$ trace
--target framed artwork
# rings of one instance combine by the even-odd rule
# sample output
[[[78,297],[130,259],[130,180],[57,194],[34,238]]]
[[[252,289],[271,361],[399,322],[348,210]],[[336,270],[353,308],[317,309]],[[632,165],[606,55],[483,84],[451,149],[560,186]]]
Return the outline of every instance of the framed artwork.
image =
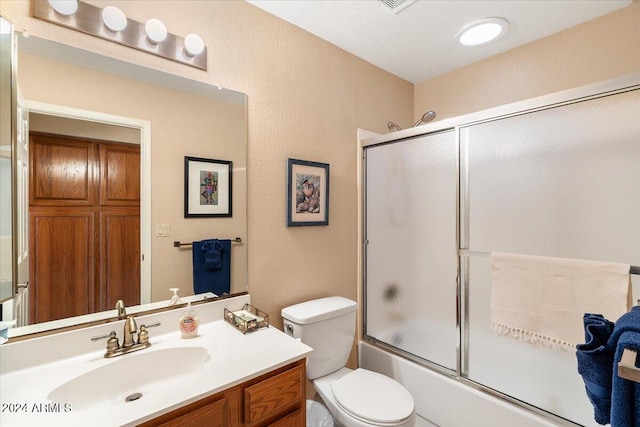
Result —
[[[232,161],[227,161],[185,156],[184,171],[184,217],[232,217]]]
[[[287,226],[311,226],[328,225],[329,221],[329,164],[293,159],[288,159],[287,182]]]

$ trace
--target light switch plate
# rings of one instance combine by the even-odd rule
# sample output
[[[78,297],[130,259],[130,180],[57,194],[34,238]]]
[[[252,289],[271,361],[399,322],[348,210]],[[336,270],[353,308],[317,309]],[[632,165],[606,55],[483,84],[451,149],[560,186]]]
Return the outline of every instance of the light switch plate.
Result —
[[[156,227],[157,231],[156,235],[158,236],[156,237],[169,237],[170,235],[170,224],[166,223],[158,223]]]

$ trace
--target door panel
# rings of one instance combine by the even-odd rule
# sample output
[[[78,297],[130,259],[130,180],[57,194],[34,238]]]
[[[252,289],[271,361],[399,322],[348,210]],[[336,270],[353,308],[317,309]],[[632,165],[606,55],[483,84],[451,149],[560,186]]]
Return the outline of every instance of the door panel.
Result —
[[[111,208],[107,210],[103,209],[100,214],[100,285],[100,292],[103,297],[101,310],[106,310],[114,307],[117,300],[122,299],[127,306],[140,304],[140,223],[139,208]]]
[[[18,327],[27,325],[30,317],[29,296],[29,229],[28,224],[29,218],[29,113],[18,87],[17,108],[17,139],[15,155],[17,204],[16,202],[17,240],[16,238],[17,262],[16,271],[18,287],[15,302],[15,310],[14,317],[17,321]]]
[[[367,336],[449,369],[455,369],[457,361],[456,300],[457,271],[456,242],[456,147],[454,131],[449,131],[414,138],[391,144],[369,147],[366,151],[366,250],[366,281],[365,296],[367,303],[365,316]]]
[[[94,214],[91,209],[45,208],[32,207],[30,214],[31,244],[31,258],[32,286],[30,291],[33,323],[53,320],[90,313],[94,311]]]
[[[140,202],[140,151],[138,146],[134,146],[118,144],[100,144],[100,168],[101,172],[100,189],[100,205],[139,206]]]
[[[35,205],[92,205],[94,200],[93,179],[93,167],[92,160],[95,156],[93,144],[87,142],[38,134],[31,134],[31,177],[30,181],[31,189],[31,197],[30,204]]]

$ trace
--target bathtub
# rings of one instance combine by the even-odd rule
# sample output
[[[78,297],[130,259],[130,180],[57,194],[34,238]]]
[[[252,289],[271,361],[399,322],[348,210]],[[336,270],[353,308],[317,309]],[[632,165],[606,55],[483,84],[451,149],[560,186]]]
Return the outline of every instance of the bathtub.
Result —
[[[561,425],[532,412],[466,385],[458,381],[364,341],[359,341],[358,346],[358,359],[360,367],[384,374],[403,384],[414,397],[417,415],[436,426],[445,427],[471,426],[476,427],[549,427]]]

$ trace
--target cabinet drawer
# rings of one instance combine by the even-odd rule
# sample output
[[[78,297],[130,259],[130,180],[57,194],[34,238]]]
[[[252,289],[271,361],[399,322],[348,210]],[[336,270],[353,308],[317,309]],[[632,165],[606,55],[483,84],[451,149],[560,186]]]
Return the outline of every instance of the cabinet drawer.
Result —
[[[244,393],[244,406],[245,424],[251,425],[273,419],[278,416],[283,415],[301,405],[304,398],[303,394],[305,380],[304,365],[300,364],[282,373],[245,388]]]

